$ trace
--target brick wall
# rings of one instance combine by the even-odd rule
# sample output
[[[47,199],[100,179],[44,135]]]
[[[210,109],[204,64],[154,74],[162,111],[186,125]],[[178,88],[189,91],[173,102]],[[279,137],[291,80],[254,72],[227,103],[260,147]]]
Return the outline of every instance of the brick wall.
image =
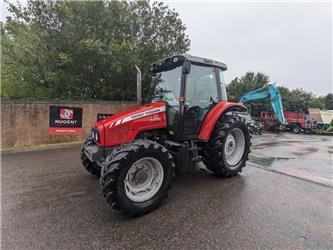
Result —
[[[1,148],[17,148],[41,145],[42,144],[50,144],[54,143],[82,141],[90,132],[91,127],[96,123],[97,113],[110,113],[114,114],[135,106],[135,102],[111,101],[98,101],[94,102],[76,101],[41,101],[19,100],[1,100]],[[79,136],[48,135],[49,117],[49,105],[61,106],[80,107],[83,109],[83,119],[82,121],[83,133]]]

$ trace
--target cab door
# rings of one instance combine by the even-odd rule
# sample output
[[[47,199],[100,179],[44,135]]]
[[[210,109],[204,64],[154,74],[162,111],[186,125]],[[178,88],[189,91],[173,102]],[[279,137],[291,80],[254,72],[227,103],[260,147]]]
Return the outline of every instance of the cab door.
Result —
[[[196,137],[200,129],[202,123],[206,115],[221,99],[221,88],[219,83],[218,85],[218,80],[219,76],[215,67],[205,66],[198,65],[192,64],[189,74],[186,75],[185,88],[184,94],[185,98],[184,104],[183,123],[183,131],[184,137],[188,137],[191,138]]]

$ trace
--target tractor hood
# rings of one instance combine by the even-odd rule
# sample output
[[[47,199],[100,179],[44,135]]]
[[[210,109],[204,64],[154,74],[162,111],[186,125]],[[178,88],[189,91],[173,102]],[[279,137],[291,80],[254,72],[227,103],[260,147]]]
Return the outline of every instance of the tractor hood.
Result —
[[[157,129],[166,127],[166,113],[165,115],[166,106],[165,102],[156,102],[153,103],[133,108],[123,112],[121,112],[98,122],[95,126],[95,129],[98,129],[100,136],[100,140],[98,143],[105,146],[111,146],[124,143],[135,139],[136,135],[145,130]]]
[[[157,102],[133,108],[132,108],[128,110],[124,111],[107,118],[96,123],[95,127],[99,127],[99,126],[103,125],[106,127],[118,126],[118,125],[122,124],[141,118],[165,111],[165,102]]]

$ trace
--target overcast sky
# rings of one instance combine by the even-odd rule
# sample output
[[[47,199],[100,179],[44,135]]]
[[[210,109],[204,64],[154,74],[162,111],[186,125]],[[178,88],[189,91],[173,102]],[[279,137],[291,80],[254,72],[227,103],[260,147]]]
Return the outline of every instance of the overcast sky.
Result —
[[[247,71],[262,72],[269,75],[272,82],[291,88],[304,88],[318,95],[322,95],[333,92],[332,75],[332,2],[281,2],[246,2],[196,1],[165,1],[168,5],[176,10],[187,27],[187,32],[191,40],[191,54],[205,57],[225,62],[229,68],[225,75],[228,83],[235,77],[244,75]],[[2,21],[7,13],[3,11]]]
[[[332,87],[332,4],[328,2],[306,2],[292,2],[270,2],[266,3],[260,2],[237,2],[239,3],[210,1],[203,2],[167,1],[168,5],[176,9],[187,28],[191,41],[191,54],[218,60],[226,63],[228,67],[226,74],[227,83],[237,76],[241,76],[248,71],[261,72],[269,75],[272,82],[291,88],[303,88],[316,94],[321,95],[333,92]]]

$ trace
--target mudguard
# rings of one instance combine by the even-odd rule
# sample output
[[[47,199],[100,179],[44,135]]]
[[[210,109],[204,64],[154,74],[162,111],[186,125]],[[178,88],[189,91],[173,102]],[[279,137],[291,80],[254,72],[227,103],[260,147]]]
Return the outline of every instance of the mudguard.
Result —
[[[198,134],[198,139],[202,141],[209,141],[212,132],[214,128],[216,123],[220,116],[230,111],[243,111],[247,110],[246,106],[245,106],[241,103],[236,103],[224,101],[221,101],[207,114],[200,129],[199,136]]]

